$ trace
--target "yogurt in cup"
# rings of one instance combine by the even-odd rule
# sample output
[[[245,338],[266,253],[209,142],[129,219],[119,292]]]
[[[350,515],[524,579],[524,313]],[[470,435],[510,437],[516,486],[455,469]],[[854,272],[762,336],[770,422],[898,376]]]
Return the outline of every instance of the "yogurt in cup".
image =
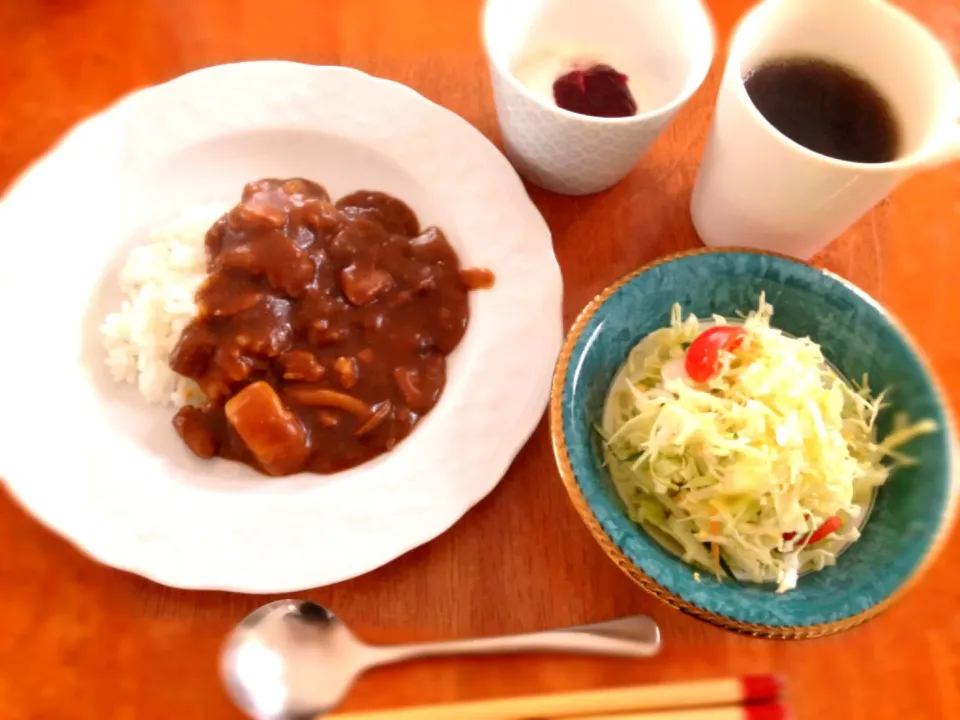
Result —
[[[704,80],[713,59],[715,44],[712,20],[700,0],[487,0],[483,16],[483,41],[489,60],[496,108],[507,156],[522,176],[545,189],[568,195],[592,194],[610,188],[628,173]],[[627,84],[638,106],[635,116],[608,118],[573,113],[556,106],[552,92],[554,79],[574,67],[602,63],[627,76]]]

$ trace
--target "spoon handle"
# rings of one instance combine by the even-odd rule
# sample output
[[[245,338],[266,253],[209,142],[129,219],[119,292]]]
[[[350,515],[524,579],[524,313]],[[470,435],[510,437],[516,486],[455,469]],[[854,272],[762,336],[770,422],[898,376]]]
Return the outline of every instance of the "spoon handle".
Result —
[[[660,650],[660,635],[658,626],[652,618],[644,615],[635,615],[614,620],[569,628],[534,633],[446,642],[376,647],[373,660],[378,665],[421,657],[452,655],[496,654],[523,652],[560,652],[607,655],[627,657],[651,657]]]

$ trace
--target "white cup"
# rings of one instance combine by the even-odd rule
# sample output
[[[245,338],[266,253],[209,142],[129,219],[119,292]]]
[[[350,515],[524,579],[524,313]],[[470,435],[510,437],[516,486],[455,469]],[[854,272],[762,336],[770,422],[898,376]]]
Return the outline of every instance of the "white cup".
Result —
[[[490,66],[496,107],[507,156],[522,175],[539,186],[562,194],[579,195],[598,192],[615,184],[627,174],[705,78],[714,55],[714,37],[711,19],[699,0],[487,0],[483,18],[483,39]],[[638,115],[620,118],[600,118],[577,114],[557,107],[552,98],[552,82],[575,61],[607,64],[629,77],[628,85],[638,105]]]
[[[734,34],[717,101],[713,123],[694,189],[690,211],[696,231],[707,246],[745,246],[784,253],[806,260],[840,234],[912,172],[960,158],[960,81],[948,55],[928,30],[907,13],[882,0],[767,0],[747,13]],[[813,152],[782,135],[755,108],[745,90],[743,78],[764,62],[795,57],[821,58],[848,67],[873,84],[889,102],[900,129],[901,150],[895,161],[871,164],[839,160]]]

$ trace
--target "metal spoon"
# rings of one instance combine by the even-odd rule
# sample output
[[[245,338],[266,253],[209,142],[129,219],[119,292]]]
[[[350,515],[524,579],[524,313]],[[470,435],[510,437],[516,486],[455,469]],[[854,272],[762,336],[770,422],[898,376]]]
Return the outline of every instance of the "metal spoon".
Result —
[[[221,652],[220,668],[228,693],[241,709],[257,720],[306,720],[332,711],[345,695],[355,678],[371,667],[425,656],[554,651],[649,658],[660,650],[660,635],[658,627],[650,617],[640,615],[566,629],[518,635],[436,643],[389,646],[371,646],[359,641],[342,621],[325,608],[310,601],[280,600],[263,606],[244,619],[229,636]]]

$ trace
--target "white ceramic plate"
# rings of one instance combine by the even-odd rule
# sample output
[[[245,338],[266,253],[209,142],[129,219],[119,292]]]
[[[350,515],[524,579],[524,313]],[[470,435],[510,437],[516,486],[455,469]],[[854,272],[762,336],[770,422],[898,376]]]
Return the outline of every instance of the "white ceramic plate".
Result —
[[[0,205],[0,376],[5,379],[0,416],[0,473],[11,492],[32,514],[98,560],[172,586],[256,592],[282,592],[330,584],[374,569],[445,531],[494,488],[542,415],[561,338],[561,279],[547,227],[505,158],[470,124],[401,85],[342,68],[261,61],[210,68],[134,94],[78,126],[19,180]],[[169,425],[173,410],[147,406],[132,387],[112,384],[106,371],[98,327],[105,315],[119,305],[116,275],[130,247],[144,241],[146,228],[196,204],[237,202],[244,182],[266,176],[303,176],[323,183],[334,197],[359,188],[381,189],[410,203],[423,223],[442,226],[466,266],[490,267],[497,275],[494,289],[472,294],[469,330],[448,364],[448,384],[439,404],[397,449],[347,473],[268,479],[237,463],[199,460],[187,450]]]

